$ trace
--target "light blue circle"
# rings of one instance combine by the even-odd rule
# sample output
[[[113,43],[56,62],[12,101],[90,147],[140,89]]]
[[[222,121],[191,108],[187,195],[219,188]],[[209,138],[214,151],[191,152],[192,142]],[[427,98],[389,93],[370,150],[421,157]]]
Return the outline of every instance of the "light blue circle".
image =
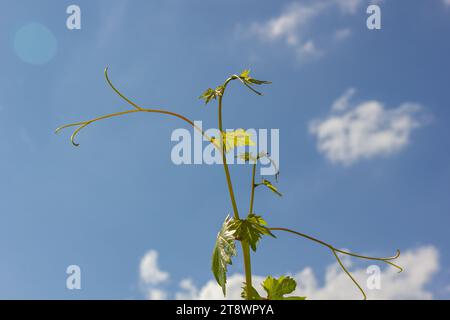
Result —
[[[38,23],[29,23],[18,30],[15,35],[14,40],[14,48],[16,53],[22,61],[36,65],[41,65],[48,62],[56,55],[57,47],[57,40],[51,31],[43,25]]]

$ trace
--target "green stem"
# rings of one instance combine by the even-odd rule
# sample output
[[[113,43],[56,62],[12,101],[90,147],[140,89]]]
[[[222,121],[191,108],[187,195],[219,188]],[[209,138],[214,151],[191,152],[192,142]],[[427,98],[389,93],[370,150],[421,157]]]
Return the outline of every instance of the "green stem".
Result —
[[[251,188],[251,196],[250,201],[249,214],[252,214],[253,212],[254,198],[256,185],[255,182],[256,169],[257,163],[256,161],[254,165],[253,163],[252,173]]]
[[[244,264],[245,276],[246,281],[245,283],[247,301],[252,299],[252,277],[251,264],[250,247],[248,243],[241,240],[241,244],[243,253]]]
[[[246,282],[247,299],[251,299],[252,280],[251,269],[251,265],[250,248],[248,243],[242,243],[243,254],[244,258],[244,264],[245,270]],[[253,209],[255,190],[255,181],[256,165],[256,161],[252,169],[251,192],[250,205],[249,210],[249,214],[253,213]]]
[[[228,166],[226,158],[226,154],[225,145],[223,142],[223,137],[221,137],[222,153],[222,157],[223,165],[227,182],[228,188],[229,193],[233,208],[234,217],[237,221],[240,218],[239,215],[237,206],[235,198],[232,184]],[[219,119],[218,120],[219,131],[223,134],[222,110],[222,97],[219,98],[218,115]]]
[[[237,221],[240,219],[236,202],[233,189],[232,183],[226,158],[226,154],[225,145],[223,142],[223,135],[222,106],[223,95],[225,91],[227,85],[232,79],[231,77],[225,82],[223,91],[221,95],[218,100],[218,126],[221,133],[222,157],[224,170],[227,182],[230,197],[233,208],[234,217]],[[251,299],[252,285],[252,278],[251,265],[250,248],[249,244],[245,241],[241,241],[241,244],[243,253],[244,267],[246,282],[246,293],[247,299]]]

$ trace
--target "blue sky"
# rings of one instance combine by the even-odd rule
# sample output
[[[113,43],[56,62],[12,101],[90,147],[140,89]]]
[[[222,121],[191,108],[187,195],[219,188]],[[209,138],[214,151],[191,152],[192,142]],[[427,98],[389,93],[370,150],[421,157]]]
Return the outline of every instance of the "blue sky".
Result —
[[[288,227],[320,237],[340,247],[375,255],[390,255],[398,248],[407,253],[404,263],[408,267],[397,286],[390,284],[395,278],[387,269],[379,298],[450,298],[449,214],[450,206],[449,78],[450,72],[450,5],[447,0],[419,1],[378,1],[382,14],[382,30],[367,30],[366,23],[368,1],[226,1],[75,1],[81,7],[82,30],[66,29],[66,9],[73,1],[3,1],[0,23],[0,148],[0,298],[117,299],[143,299],[156,290],[171,299],[182,289],[209,297],[210,258],[216,235],[225,216],[232,211],[221,166],[175,165],[170,160],[172,130],[185,126],[182,122],[157,115],[139,114],[97,123],[86,129],[77,137],[82,146],[75,148],[69,142],[70,131],[54,136],[53,130],[60,125],[129,108],[105,85],[102,70],[109,65],[111,78],[122,91],[144,107],[160,106],[202,121],[205,127],[216,127],[216,104],[205,106],[197,97],[208,87],[218,85],[231,74],[250,68],[255,77],[273,81],[261,98],[233,82],[226,98],[224,121],[227,128],[276,128],[280,130],[280,190],[285,195],[280,199],[258,189],[254,211],[265,216],[270,225]],[[334,265],[332,253],[303,239],[280,234],[277,240],[264,239],[252,261],[256,276],[291,273],[303,279],[311,297],[336,297],[331,285],[342,278],[324,279]],[[234,166],[232,172],[240,210],[248,207],[250,170],[245,166]],[[82,290],[66,290],[66,267],[73,264],[82,267]],[[154,279],[146,282],[138,268],[149,251],[152,262]],[[237,257],[229,273],[237,276],[242,273],[242,260]],[[361,273],[369,263],[354,261],[354,270]],[[351,284],[344,291],[349,297],[358,296]],[[333,103],[347,92],[347,99],[342,99],[333,110]],[[315,286],[306,283],[308,279],[318,281]],[[33,36],[22,35],[30,27]]]

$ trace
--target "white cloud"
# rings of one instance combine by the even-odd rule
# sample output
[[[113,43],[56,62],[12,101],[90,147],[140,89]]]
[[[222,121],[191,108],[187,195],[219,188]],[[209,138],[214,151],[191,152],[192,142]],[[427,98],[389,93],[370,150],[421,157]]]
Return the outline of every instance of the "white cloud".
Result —
[[[227,283],[227,295],[225,299],[221,289],[215,280],[211,280],[207,282],[204,286],[200,288],[196,288],[195,286],[189,290],[184,289],[180,286],[182,290],[176,294],[176,299],[201,300],[222,300],[226,299],[231,300],[237,300],[242,299],[241,295],[243,283],[246,280],[242,274],[233,274],[228,276]],[[260,283],[265,279],[260,276],[253,276],[252,281],[256,283]]]
[[[443,0],[444,5],[449,6],[450,6],[450,0]]]
[[[405,270],[400,274],[392,267],[385,267],[381,273],[381,290],[371,290],[365,289],[368,299],[431,299],[434,295],[425,288],[431,282],[433,275],[439,270],[439,256],[438,251],[435,247],[430,245],[407,251],[397,261]],[[299,285],[293,294],[307,297],[312,300],[331,299],[361,299],[361,294],[348,277],[336,263],[332,263],[327,269],[323,286],[318,285],[319,281],[310,266],[293,275]],[[214,280],[210,280],[202,288],[196,288],[189,279],[189,286],[182,286],[182,290],[175,297],[182,299],[224,299],[221,289]],[[240,274],[234,274],[228,277],[227,294],[227,299],[240,299],[244,277]],[[350,268],[351,272],[364,288],[368,276],[365,269],[354,269]],[[254,287],[262,293],[257,283],[261,283],[264,278],[260,276],[253,276]]]
[[[363,1],[364,0],[336,0],[337,3],[341,10],[346,13],[355,14],[360,6],[362,5]]]
[[[166,300],[168,297],[168,295],[166,291],[165,290],[152,288],[153,289],[149,289],[148,292],[147,298],[150,300]]]
[[[313,19],[323,11],[325,7],[324,3],[320,2],[309,5],[306,5],[298,3],[292,3],[286,8],[282,14],[263,23],[254,23],[251,28],[253,32],[259,36],[261,40],[276,40],[281,39],[285,41],[288,45],[295,46],[299,45],[300,40],[299,37],[299,29],[304,27],[310,23],[312,19]]]
[[[337,9],[336,12],[346,15],[353,15],[365,0],[317,0],[307,3],[293,2],[284,9],[281,14],[266,21],[253,23],[250,28],[250,32],[258,37],[261,41],[266,42],[283,41],[289,47],[293,48],[299,58],[316,57],[322,55],[324,48],[318,48],[315,39],[314,29],[312,27],[312,23],[322,17],[326,17],[325,13],[331,9]],[[330,39],[342,40],[350,36],[352,31],[348,28],[342,28],[335,32],[336,27],[328,31]]]
[[[427,284],[431,281],[432,277],[439,269],[439,255],[437,249],[433,246],[426,246],[413,250],[407,251],[399,258],[398,262],[404,269],[403,273],[398,273],[397,270],[391,267],[386,267],[381,274],[381,290],[365,290],[369,299],[431,299],[433,296],[431,292],[426,289]],[[295,275],[296,279],[305,285],[298,291],[314,299],[360,299],[361,295],[349,280],[347,276],[342,272],[336,263],[328,268],[325,278],[325,284],[321,287],[317,286],[317,281],[311,269],[307,268],[300,273]],[[357,269],[352,271],[353,276],[363,285],[365,284],[367,277],[366,269]]]
[[[412,131],[425,123],[417,115],[422,108],[419,104],[405,103],[394,109],[386,109],[380,101],[366,101],[349,108],[349,100],[354,93],[354,89],[350,89],[342,96],[333,103],[330,115],[324,119],[311,121],[309,130],[312,135],[316,136],[318,150],[334,163],[349,165],[365,158],[370,158],[381,155],[386,155],[401,151],[410,141],[410,136]]]
[[[198,290],[196,286],[194,284],[192,279],[184,279],[180,282],[179,287],[183,290],[178,292],[175,295],[175,299],[180,300],[190,300],[195,298],[198,294]]]
[[[323,51],[317,48],[315,43],[311,40],[309,40],[299,47],[297,51],[299,57],[304,57],[315,58],[320,57],[323,53]]]
[[[356,92],[356,88],[349,88],[339,97],[333,102],[331,109],[334,111],[341,111],[345,110],[349,108],[350,99],[353,97]]]
[[[141,260],[140,265],[140,279],[143,284],[156,285],[167,281],[169,277],[169,273],[166,272],[159,269],[158,264],[158,252],[154,250],[149,250],[144,256]]]

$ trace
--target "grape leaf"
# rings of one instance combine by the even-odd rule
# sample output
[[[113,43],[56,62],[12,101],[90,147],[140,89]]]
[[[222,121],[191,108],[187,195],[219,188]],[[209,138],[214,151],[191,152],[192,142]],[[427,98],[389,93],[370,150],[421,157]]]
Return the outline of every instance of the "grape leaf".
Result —
[[[263,179],[262,184],[266,186],[268,188],[273,192],[279,196],[283,196],[282,195],[274,185],[269,181],[265,179]]]
[[[266,226],[267,224],[265,220],[260,216],[256,215],[252,213],[253,214],[249,214],[247,218],[243,220],[242,219],[233,221],[233,227],[236,231],[235,235],[237,239],[247,242],[249,244],[253,251],[256,251],[257,245],[259,241],[263,235],[269,235],[276,238]]]
[[[223,86],[219,86],[215,89],[209,88],[205,90],[205,91],[200,97],[199,95],[199,99],[203,99],[205,101],[205,105],[209,103],[212,99],[215,99],[223,94],[224,87]]]
[[[246,283],[244,281],[243,285],[245,285],[242,288],[243,290],[241,294],[241,297],[246,300],[263,300],[263,299],[257,291],[252,285],[250,295],[251,296],[247,297]]]
[[[254,84],[258,85],[265,84],[271,84],[271,82],[270,81],[258,80],[251,77],[250,76],[250,71],[249,69],[245,69],[240,75],[239,77],[245,82],[246,82],[249,84]]]
[[[238,146],[256,146],[255,142],[251,140],[251,134],[246,131],[243,129],[236,129],[236,130],[223,133],[223,138],[225,146],[225,151],[227,152]]]
[[[212,257],[212,271],[217,282],[222,288],[224,296],[226,295],[227,265],[232,265],[232,257],[237,255],[237,252],[235,244],[235,230],[233,227],[233,221],[228,215],[223,224],[221,229],[217,235],[217,237]]]
[[[277,279],[270,276],[265,279],[262,285],[263,289],[267,292],[267,299],[272,300],[305,300],[306,297],[293,296],[285,297],[284,295],[291,293],[295,290],[297,285],[295,280],[293,278],[286,276],[282,276]]]
[[[207,88],[204,93],[200,96],[199,95],[199,99],[203,99],[205,100],[205,104],[207,104],[209,103],[211,99],[216,98],[215,95],[215,91],[211,88]]]
[[[253,88],[253,85],[270,84],[271,84],[271,82],[262,80],[258,80],[251,77],[250,75],[250,71],[251,70],[247,69],[240,74],[238,78],[240,79],[242,83],[255,93],[259,95],[261,95],[263,94]]]
[[[245,69],[240,75],[241,78],[244,79],[244,80],[249,78],[250,73],[250,69]]]

